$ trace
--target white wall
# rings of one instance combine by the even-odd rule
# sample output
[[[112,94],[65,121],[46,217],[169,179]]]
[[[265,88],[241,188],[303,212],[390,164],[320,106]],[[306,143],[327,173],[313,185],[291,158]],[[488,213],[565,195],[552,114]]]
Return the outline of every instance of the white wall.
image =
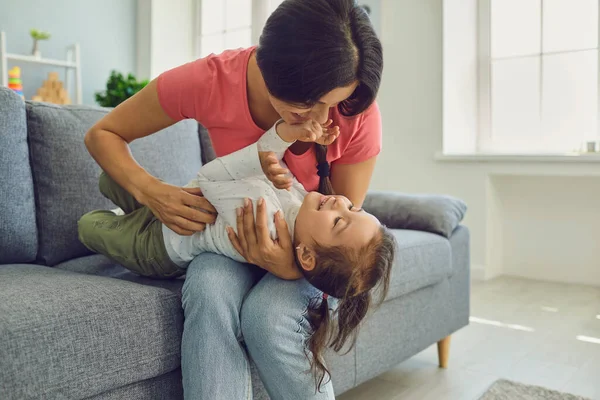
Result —
[[[530,278],[537,278],[551,276],[552,280],[600,285],[600,214],[599,210],[600,190],[600,180],[597,176],[589,177],[500,176],[492,178],[499,197],[501,206],[500,213],[503,223],[504,267],[502,273]]]
[[[167,0],[138,0],[137,19],[137,49],[138,71],[140,77],[153,79],[163,72],[167,70],[196,59],[194,49],[196,33],[196,0],[178,0],[174,2]]]
[[[445,153],[472,153],[476,151],[477,140],[476,135],[478,127],[478,83],[476,78],[478,74],[478,44],[477,37],[478,31],[477,0],[443,0],[443,15],[443,61],[444,75],[442,93],[443,91],[443,149]]]
[[[540,279],[578,282],[600,285],[600,221],[593,215],[600,202],[600,186],[594,183],[600,175],[598,163],[565,163],[465,162],[442,162],[434,160],[434,154],[442,150],[444,117],[443,98],[460,101],[461,97],[443,91],[459,87],[455,82],[443,83],[443,29],[442,0],[382,0],[382,38],[384,49],[384,76],[378,100],[383,114],[384,148],[377,165],[372,185],[374,189],[427,193],[446,193],[463,199],[470,206],[464,223],[471,229],[472,274],[476,278],[489,278],[499,274],[514,274]],[[446,57],[453,55],[465,56],[476,42],[463,43],[469,28],[464,27],[453,36],[464,39],[459,48],[447,48]],[[472,82],[466,85],[464,107],[473,107]],[[460,123],[464,130],[473,125],[473,120],[448,119],[451,125]],[[460,58],[453,66],[473,69],[466,58]],[[464,10],[463,18],[476,18],[474,10]],[[451,0],[472,6],[476,0]],[[466,138],[474,132],[464,132]],[[462,79],[453,76],[446,79]]]
[[[443,138],[442,133],[442,0],[382,0],[382,40],[384,48],[384,76],[378,100],[382,111],[384,134],[384,145],[373,180],[373,188],[380,189],[427,193],[447,193],[464,199],[470,207],[465,223],[472,229],[472,264],[481,266],[485,265],[485,251],[486,209],[480,205],[485,204],[485,173],[469,166],[442,164],[434,162],[434,154],[442,149]]]
[[[137,21],[136,36],[136,54],[137,74],[140,79],[149,79],[151,76],[151,42],[152,27],[151,23],[152,13],[152,0],[137,0],[136,23]]]
[[[155,77],[164,71],[188,62],[194,59],[194,39],[195,35],[194,26],[195,19],[194,15],[195,9],[194,4],[194,0],[179,0],[175,1],[165,0],[152,0],[153,4],[152,15],[152,48],[151,61],[152,59],[151,77]]]

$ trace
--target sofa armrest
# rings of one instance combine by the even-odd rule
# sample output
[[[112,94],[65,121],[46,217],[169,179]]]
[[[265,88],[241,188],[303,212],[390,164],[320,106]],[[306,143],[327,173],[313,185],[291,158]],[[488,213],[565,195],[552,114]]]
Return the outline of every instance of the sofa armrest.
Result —
[[[440,195],[416,195],[393,192],[376,191],[368,193],[363,206],[366,211],[374,215],[386,226],[393,229],[405,229],[425,231],[438,234],[449,238],[454,230],[461,222],[467,209],[466,204],[461,200],[450,196]]]

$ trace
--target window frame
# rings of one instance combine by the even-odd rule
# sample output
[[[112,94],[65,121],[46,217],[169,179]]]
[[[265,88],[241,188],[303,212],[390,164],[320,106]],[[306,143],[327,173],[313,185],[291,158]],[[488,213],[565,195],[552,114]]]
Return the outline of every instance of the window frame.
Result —
[[[517,154],[522,153],[515,150],[509,152],[498,149],[503,147],[493,135],[492,73],[494,59],[492,53],[492,0],[477,0],[477,102],[478,106],[477,125],[474,147],[477,154]],[[540,75],[539,73],[540,85],[538,96],[540,103],[540,114],[542,111],[543,87],[542,83],[544,76],[544,56],[563,53],[573,53],[585,50],[570,50],[558,52],[543,52],[543,24],[544,0],[536,0],[540,2],[541,34],[540,53],[536,55],[515,56],[510,58],[518,59],[528,57],[537,57],[539,61]],[[600,1],[598,1],[598,33],[599,37],[596,49],[598,58],[597,76],[597,82],[598,89],[597,94],[597,130],[595,140],[600,141]],[[546,152],[541,149],[525,152],[529,154],[542,155],[557,153],[550,151]],[[542,141],[547,137],[542,130],[541,135]],[[560,153],[569,153],[569,149],[565,149]],[[594,49],[586,49],[589,51]]]
[[[252,13],[250,26],[251,34],[251,46],[257,45],[263,28],[270,14],[282,1],[277,0],[247,0],[251,2],[251,13]],[[196,58],[200,58],[203,56],[202,49],[202,38],[206,36],[202,34],[202,1],[220,1],[223,3],[223,7],[226,7],[226,0],[194,0],[195,8],[195,18],[194,51]],[[219,33],[223,35],[236,30],[227,30],[226,28]]]

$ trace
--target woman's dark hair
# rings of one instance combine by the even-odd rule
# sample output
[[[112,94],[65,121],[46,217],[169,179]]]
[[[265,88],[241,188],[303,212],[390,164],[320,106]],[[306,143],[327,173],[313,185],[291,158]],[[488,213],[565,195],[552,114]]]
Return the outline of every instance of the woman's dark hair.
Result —
[[[268,89],[272,96],[289,103],[309,107],[314,105],[325,95],[336,88],[345,87],[357,81],[358,85],[352,95],[338,105],[339,113],[345,116],[353,116],[362,113],[374,102],[380,85],[383,67],[382,45],[376,34],[366,11],[353,0],[285,0],[269,17],[262,32],[256,54],[257,62]],[[334,193],[326,174],[319,173],[320,178],[319,191],[323,193]],[[315,143],[315,153],[319,165],[326,163],[327,147]]]
[[[382,45],[376,34],[366,11],[353,0],[285,0],[269,17],[262,32],[256,54],[257,62],[268,89],[272,96],[285,102],[309,107],[314,105],[325,95],[336,88],[348,86],[358,80],[358,86],[350,97],[338,105],[341,115],[350,116],[360,114],[373,103],[379,89],[383,66]]]

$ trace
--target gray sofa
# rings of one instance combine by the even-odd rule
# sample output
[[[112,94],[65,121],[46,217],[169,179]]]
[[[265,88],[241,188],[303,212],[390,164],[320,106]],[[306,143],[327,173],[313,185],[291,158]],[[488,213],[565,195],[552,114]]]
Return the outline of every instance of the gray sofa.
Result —
[[[100,171],[85,149],[83,139],[86,130],[108,111],[98,108],[75,106],[62,107],[46,104],[24,102],[9,90],[0,87],[0,399],[181,399],[180,344],[183,316],[180,299],[182,280],[162,281],[139,277],[101,256],[92,254],[77,241],[76,221],[85,211],[114,207],[98,193],[97,181]],[[385,371],[466,325],[469,313],[469,233],[464,226],[451,226],[449,237],[415,230],[395,230],[399,251],[389,294],[384,304],[366,319],[354,350],[343,356],[329,354],[328,361],[337,395]],[[201,149],[197,123],[184,121],[160,133],[132,143],[134,157],[154,175],[173,184],[185,184],[201,166]],[[255,399],[268,399],[257,374],[253,372]],[[373,211],[377,215],[377,200],[371,200]]]

